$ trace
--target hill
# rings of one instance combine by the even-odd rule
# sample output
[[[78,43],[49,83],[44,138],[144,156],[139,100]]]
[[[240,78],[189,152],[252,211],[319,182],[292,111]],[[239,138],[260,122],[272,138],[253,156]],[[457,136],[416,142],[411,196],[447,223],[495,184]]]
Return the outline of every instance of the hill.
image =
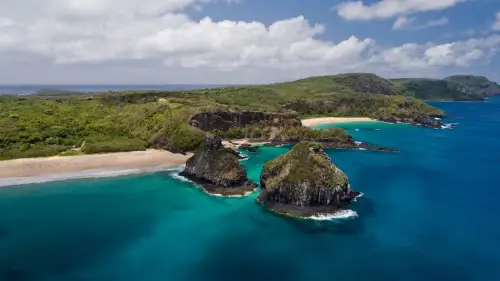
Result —
[[[456,86],[459,90],[466,93],[470,95],[474,95],[484,97],[491,95],[500,94],[500,85],[494,82],[483,76],[461,75],[456,75],[445,78],[445,80],[450,82]]]
[[[415,78],[408,78],[404,79],[393,79],[391,80],[394,86],[400,90],[401,94],[414,97],[425,100],[446,100],[455,101],[482,100],[482,96],[462,91],[453,83],[446,80],[416,78]]]

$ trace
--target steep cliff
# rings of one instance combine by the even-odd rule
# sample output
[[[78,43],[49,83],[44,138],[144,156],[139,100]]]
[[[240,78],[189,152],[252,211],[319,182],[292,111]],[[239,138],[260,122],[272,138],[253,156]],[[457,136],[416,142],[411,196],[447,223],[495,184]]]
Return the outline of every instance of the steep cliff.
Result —
[[[360,193],[351,189],[346,175],[332,163],[330,159],[324,151],[321,144],[310,142],[301,142],[293,147],[291,151],[265,164],[262,171],[260,181],[262,191],[257,200],[268,208],[279,213],[296,217],[308,217],[320,214],[332,214],[344,208],[357,197]]]
[[[297,113],[271,113],[251,111],[232,112],[222,111],[216,112],[205,112],[194,115],[190,122],[191,125],[205,131],[221,130],[224,131],[236,127],[242,128],[246,126],[260,123],[263,124],[275,126],[301,126],[301,122]]]
[[[185,170],[179,174],[201,185],[206,192],[213,194],[219,194],[224,196],[239,195],[245,195],[256,190],[257,186],[256,184],[248,180],[246,172],[232,150],[223,147],[219,137],[207,136],[205,138],[203,146],[199,148],[193,156],[186,162]]]

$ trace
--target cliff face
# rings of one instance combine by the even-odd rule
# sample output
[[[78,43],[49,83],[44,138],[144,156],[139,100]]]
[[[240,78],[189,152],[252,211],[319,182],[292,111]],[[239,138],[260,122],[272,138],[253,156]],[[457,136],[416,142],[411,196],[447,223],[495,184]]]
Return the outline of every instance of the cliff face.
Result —
[[[202,147],[186,162],[186,168],[180,174],[201,185],[208,193],[226,195],[244,195],[248,192],[256,191],[257,185],[248,180],[246,172],[233,152],[229,149],[223,147],[219,137],[206,136]]]
[[[355,199],[361,193],[351,190],[347,176],[331,162],[331,160],[324,151],[321,144],[309,142],[301,142],[293,147],[291,151],[265,164],[260,179],[262,192],[257,199],[268,208],[279,213],[297,217],[309,217],[320,213],[324,214],[333,213],[343,208]]]
[[[191,125],[205,131],[220,130],[224,131],[235,126],[241,128],[252,124],[267,123],[268,125],[281,126],[301,126],[301,122],[298,114],[290,113],[281,114],[279,113],[271,113],[247,111],[237,112],[228,112],[221,111],[217,112],[205,112],[195,115],[190,122]]]

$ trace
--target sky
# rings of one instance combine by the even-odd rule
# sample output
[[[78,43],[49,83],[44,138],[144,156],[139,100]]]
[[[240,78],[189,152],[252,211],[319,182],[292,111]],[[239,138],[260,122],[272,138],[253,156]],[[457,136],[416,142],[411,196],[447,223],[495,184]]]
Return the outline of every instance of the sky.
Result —
[[[454,74],[484,75],[493,80],[500,81],[500,0],[15,0],[0,0],[0,84],[248,84],[278,82],[319,75],[329,75],[348,72],[371,72],[387,78],[404,77],[418,77],[441,78]]]

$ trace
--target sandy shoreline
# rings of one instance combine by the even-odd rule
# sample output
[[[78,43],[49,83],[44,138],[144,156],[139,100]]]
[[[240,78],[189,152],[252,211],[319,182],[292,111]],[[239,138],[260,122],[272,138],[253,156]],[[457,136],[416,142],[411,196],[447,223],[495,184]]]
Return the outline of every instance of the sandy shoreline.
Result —
[[[167,151],[153,150],[144,151],[126,152],[105,154],[59,157],[33,158],[0,161],[0,179],[7,178],[35,177],[50,174],[60,174],[80,172],[95,170],[113,170],[144,169],[153,168],[161,165],[163,168],[174,167],[185,164],[186,160],[192,155],[175,154]]]
[[[254,146],[263,145],[270,142],[261,141],[255,142],[251,141],[248,139],[236,139],[238,140],[224,141],[222,142],[223,146],[227,148],[238,149],[240,145],[245,144],[253,145]]]
[[[371,118],[365,117],[322,117],[320,118],[304,119],[300,121],[302,121],[302,125],[305,126],[309,127],[327,123],[340,123],[361,122],[376,122],[377,120]]]

